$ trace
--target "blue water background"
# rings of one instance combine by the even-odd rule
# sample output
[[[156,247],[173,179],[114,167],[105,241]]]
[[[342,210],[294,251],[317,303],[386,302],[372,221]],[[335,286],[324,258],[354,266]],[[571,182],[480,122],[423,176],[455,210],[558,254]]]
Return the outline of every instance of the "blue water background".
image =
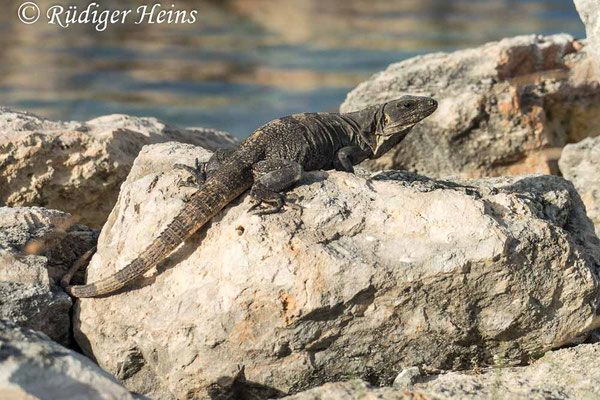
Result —
[[[580,38],[585,36],[583,26],[570,0],[477,0],[473,1],[431,0],[294,0],[169,1],[162,4],[198,11],[198,21],[191,25],[170,25],[130,24],[111,26],[104,32],[97,32],[93,25],[73,26],[65,29],[39,21],[33,25],[23,25],[17,18],[18,1],[8,0],[0,19],[0,105],[32,111],[48,118],[67,120],[85,120],[112,113],[152,116],[177,125],[212,127],[228,131],[241,138],[271,119],[298,112],[335,110],[354,86],[391,63],[421,54],[438,51],[449,51],[521,34],[547,34],[566,32]],[[99,1],[103,8],[121,9],[136,8],[140,1]],[[55,4],[86,6],[89,1],[39,0],[42,11]]]

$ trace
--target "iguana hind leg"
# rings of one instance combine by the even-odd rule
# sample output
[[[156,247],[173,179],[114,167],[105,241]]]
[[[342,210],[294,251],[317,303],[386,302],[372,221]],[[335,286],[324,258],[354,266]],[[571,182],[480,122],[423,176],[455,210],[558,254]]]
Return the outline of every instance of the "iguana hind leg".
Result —
[[[202,186],[206,179],[206,168],[207,162],[200,162],[196,157],[194,167],[183,164],[177,163],[172,166],[176,169],[181,169],[186,171],[190,173],[192,177],[193,182],[191,183],[183,181],[179,184],[181,186],[198,187]]]
[[[275,213],[280,211],[284,204],[284,200],[293,201],[293,196],[286,197],[281,193],[290,188],[302,178],[303,169],[301,165],[295,162],[281,159],[272,159],[258,162],[253,167],[254,183],[251,189],[250,194],[255,203],[250,209],[253,214],[262,215]],[[265,203],[271,206],[255,210],[255,208]]]
[[[217,149],[207,162],[201,162],[196,158],[194,167],[178,163],[173,165],[175,169],[183,169],[191,174],[193,181],[192,183],[182,182],[181,186],[201,187],[204,183],[204,182],[218,171],[221,165],[234,151],[233,149]]]

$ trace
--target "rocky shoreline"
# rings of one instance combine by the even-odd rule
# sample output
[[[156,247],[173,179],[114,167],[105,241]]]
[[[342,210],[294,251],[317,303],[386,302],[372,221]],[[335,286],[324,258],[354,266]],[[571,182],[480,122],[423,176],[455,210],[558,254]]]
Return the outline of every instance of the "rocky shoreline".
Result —
[[[98,246],[87,271],[76,276],[74,281],[93,281],[117,271],[134,258],[195,191],[182,185],[190,174],[173,168],[174,162],[192,165],[196,157],[206,161],[214,149],[235,146],[235,139],[223,132],[197,128],[180,129],[150,118],[111,115],[84,122],[58,122],[3,108],[0,114],[0,398],[21,399],[327,399],[600,399],[600,295],[600,101],[597,12],[592,1],[575,1],[588,30],[588,39],[580,42],[567,35],[516,37],[453,53],[422,56],[390,66],[353,90],[339,109],[345,112],[408,94],[434,96],[441,108],[384,159],[363,164],[356,175],[333,171],[311,172],[293,189],[301,207],[262,217],[248,215],[249,199],[244,194],[135,285],[112,296],[72,301],[57,282],[78,257]]]
[[[309,173],[293,193],[302,199],[302,212],[291,209],[282,214],[262,218],[248,215],[249,198],[243,197],[193,237],[165,263],[133,289],[105,298],[77,301],[74,334],[86,354],[95,356],[100,365],[138,392],[151,382],[155,398],[184,398],[206,391],[223,376],[234,376],[239,364],[244,365],[246,378],[278,393],[296,392],[332,380],[342,380],[352,376],[375,379],[377,384],[391,384],[402,366],[419,365],[431,371],[492,366],[501,358],[509,366],[533,359],[549,349],[573,342],[600,323],[595,316],[599,294],[597,271],[600,266],[600,243],[573,187],[561,178],[538,175],[465,181],[438,181],[405,172],[384,172],[368,178],[332,171]],[[97,280],[121,268],[153,239],[153,233],[171,219],[192,189],[176,189],[186,173],[161,168],[165,154],[180,159],[202,152],[183,145],[168,143],[147,147],[134,164],[133,171],[153,171],[146,175],[133,172],[123,186],[118,202],[98,243],[98,251],[88,270],[88,279]]]

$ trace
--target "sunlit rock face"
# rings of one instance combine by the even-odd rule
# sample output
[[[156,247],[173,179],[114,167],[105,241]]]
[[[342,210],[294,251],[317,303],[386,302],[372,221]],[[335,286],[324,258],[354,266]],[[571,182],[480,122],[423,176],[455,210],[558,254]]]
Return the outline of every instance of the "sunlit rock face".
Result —
[[[78,222],[97,228],[102,226],[115,203],[120,185],[126,178],[134,159],[145,144],[173,141],[196,144],[211,149],[231,147],[235,142],[229,135],[223,132],[201,128],[180,129],[163,123],[153,118],[140,118],[117,114],[101,117],[85,122],[60,122],[48,120],[32,114],[0,108],[0,205],[15,207],[20,206],[39,206],[69,212]]]
[[[587,40],[589,49],[587,50],[592,57],[596,73],[596,79],[600,81],[600,8],[598,2],[594,0],[574,0],[576,8],[586,28]]]
[[[367,164],[371,169],[400,168],[435,177],[451,176],[472,177],[511,175],[526,173],[556,173],[561,148],[568,143],[576,142],[586,137],[600,134],[600,89],[593,76],[587,47],[565,34],[542,37],[533,35],[516,37],[453,53],[437,53],[418,57],[394,64],[362,83],[349,93],[340,108],[342,112],[354,111],[366,106],[380,103],[408,94],[432,96],[438,100],[439,108],[432,116],[415,127],[403,142],[379,160]]]
[[[58,345],[42,333],[18,327],[0,320],[0,345],[2,349],[2,356],[0,364],[0,398],[8,400],[57,399],[70,400],[134,400],[133,396],[111,376],[96,365],[93,361],[82,355]]]
[[[243,195],[161,264],[125,289],[108,297],[78,300],[74,314],[74,335],[84,351],[131,389],[154,398],[210,398],[241,386],[261,393],[261,398],[299,391],[328,382],[356,377],[390,385],[402,367],[419,365],[448,370],[495,364],[499,359],[506,364],[522,363],[551,349],[580,339],[598,324],[600,243],[572,185],[560,177],[535,175],[464,181],[434,180],[410,173],[388,172],[372,177],[333,171],[309,173],[295,190],[301,209],[291,207],[282,213],[260,217],[246,213],[252,202]],[[190,164],[197,155],[206,160],[210,154],[190,145],[167,143],[144,147],[99,238],[98,251],[90,263],[87,279],[90,283],[121,269],[145,248],[181,208],[194,189],[178,185],[188,177],[188,173],[174,169],[166,162],[171,156]]]
[[[600,237],[600,137],[595,138],[589,138],[578,143],[566,146],[559,162],[560,170],[565,178],[571,180],[581,197],[586,207],[587,214],[592,220],[596,227],[596,231]],[[600,126],[598,130],[600,134]]]

